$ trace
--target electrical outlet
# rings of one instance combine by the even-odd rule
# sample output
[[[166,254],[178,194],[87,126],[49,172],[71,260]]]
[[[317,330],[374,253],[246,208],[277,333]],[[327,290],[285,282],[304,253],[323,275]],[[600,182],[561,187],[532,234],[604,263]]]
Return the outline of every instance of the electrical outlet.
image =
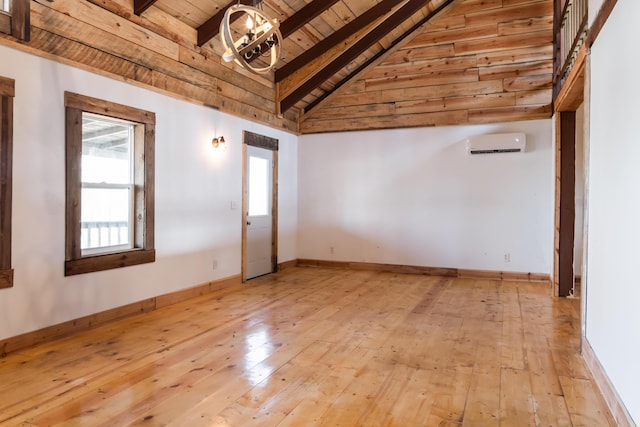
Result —
[[[217,259],[213,259],[212,264],[212,266],[214,270],[217,269],[218,265],[218,261]]]
[[[510,253],[505,253],[504,256],[504,262],[509,263],[511,259],[510,257]]]

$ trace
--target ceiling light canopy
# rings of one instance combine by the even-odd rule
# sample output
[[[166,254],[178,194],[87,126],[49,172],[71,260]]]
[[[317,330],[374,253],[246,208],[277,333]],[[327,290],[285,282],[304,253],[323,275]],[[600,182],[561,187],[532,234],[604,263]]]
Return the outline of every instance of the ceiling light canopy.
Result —
[[[280,55],[280,44],[282,37],[279,28],[279,22],[275,19],[268,18],[262,11],[257,8],[238,4],[230,7],[226,11],[220,26],[221,41],[225,50],[222,57],[225,62],[234,62],[255,74],[264,74],[269,72],[275,67]],[[246,23],[245,34],[237,33],[234,39],[234,32],[231,28],[231,23],[237,19],[246,18],[242,22]],[[252,64],[254,60],[264,55],[268,65],[264,66]],[[231,18],[235,14],[247,15],[236,17]]]

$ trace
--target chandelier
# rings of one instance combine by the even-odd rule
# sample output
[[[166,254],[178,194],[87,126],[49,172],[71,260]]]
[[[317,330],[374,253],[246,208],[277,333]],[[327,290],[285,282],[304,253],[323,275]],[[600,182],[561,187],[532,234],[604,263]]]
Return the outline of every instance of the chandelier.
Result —
[[[233,62],[256,74],[265,74],[272,70],[278,61],[280,53],[280,44],[282,37],[279,28],[279,22],[275,19],[270,19],[260,10],[254,7],[237,4],[227,8],[220,27],[221,40],[225,50],[222,57],[225,62]],[[238,18],[242,19],[246,15],[246,26],[244,34],[240,33],[235,39],[230,24]],[[262,55],[268,66],[252,65],[253,61]],[[231,18],[236,14],[241,16]]]

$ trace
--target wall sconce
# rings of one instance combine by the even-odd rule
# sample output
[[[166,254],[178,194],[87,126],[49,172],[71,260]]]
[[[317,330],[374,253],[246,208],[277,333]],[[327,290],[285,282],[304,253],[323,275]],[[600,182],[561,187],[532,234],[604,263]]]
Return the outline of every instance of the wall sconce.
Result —
[[[225,151],[226,149],[226,144],[225,140],[223,136],[219,136],[221,137],[217,137],[212,140],[212,144],[214,148],[215,149],[219,151]]]

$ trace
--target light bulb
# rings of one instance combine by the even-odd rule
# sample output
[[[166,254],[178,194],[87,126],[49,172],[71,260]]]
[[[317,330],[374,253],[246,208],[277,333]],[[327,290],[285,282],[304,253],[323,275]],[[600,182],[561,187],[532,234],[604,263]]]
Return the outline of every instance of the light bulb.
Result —
[[[223,136],[222,136],[215,138],[212,141],[213,148],[219,151],[225,151],[226,149],[226,142]]]
[[[253,28],[253,20],[249,14],[246,22],[246,26],[248,30],[252,30]]]

